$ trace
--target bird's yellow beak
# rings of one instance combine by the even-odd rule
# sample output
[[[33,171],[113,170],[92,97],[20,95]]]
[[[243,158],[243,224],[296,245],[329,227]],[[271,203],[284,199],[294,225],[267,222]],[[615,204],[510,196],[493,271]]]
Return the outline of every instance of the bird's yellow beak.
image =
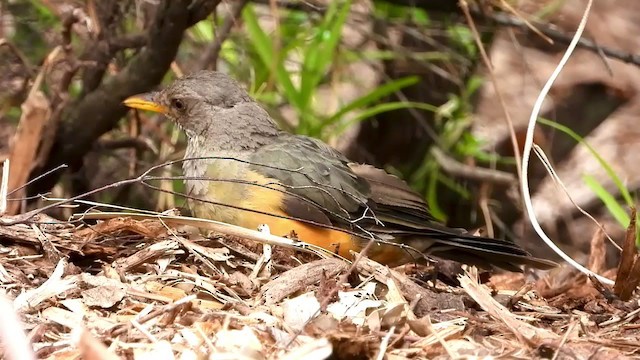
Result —
[[[158,92],[150,92],[136,95],[129,97],[123,101],[123,104],[131,108],[151,111],[164,114],[168,114],[169,110],[166,106],[159,104],[156,100]]]

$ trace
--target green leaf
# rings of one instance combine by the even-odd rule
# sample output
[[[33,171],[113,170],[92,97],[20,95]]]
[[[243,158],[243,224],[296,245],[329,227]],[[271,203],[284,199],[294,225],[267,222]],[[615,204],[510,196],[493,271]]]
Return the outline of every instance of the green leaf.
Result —
[[[237,46],[234,42],[229,41],[225,41],[222,45],[220,53],[220,58],[224,60],[229,66],[233,68],[237,68],[240,64],[239,57],[240,57]]]
[[[268,68],[275,72],[275,77],[279,86],[292,106],[297,108],[301,108],[299,94],[292,82],[289,73],[284,66],[282,59],[286,58],[286,53],[282,54],[276,53],[274,45],[270,38],[259,25],[257,18],[252,6],[245,6],[242,14],[248,36],[253,46],[261,59]]]
[[[367,94],[353,101],[339,110],[325,121],[325,125],[331,125],[337,122],[346,114],[354,110],[368,106],[374,102],[399,90],[417,83],[419,81],[419,77],[415,76],[411,76],[391,81],[386,83],[376,88]]]
[[[336,1],[331,2],[329,7],[311,43],[308,44],[304,50],[304,61],[302,67],[300,91],[300,100],[303,110],[308,109],[315,90],[321,81],[328,68],[335,61],[335,51],[341,38],[342,30],[348,16],[352,0],[348,0],[341,4]]]
[[[194,25],[191,29],[192,29],[192,33],[199,41],[204,42],[209,42],[213,41],[214,37],[214,28],[213,21],[209,19],[204,20],[200,21]]]
[[[475,76],[471,76],[469,80],[467,81],[467,85],[465,91],[465,96],[467,99],[471,97],[484,83],[484,79],[482,77],[473,75]]]
[[[589,175],[584,175],[583,179],[585,182],[604,204],[608,210],[621,225],[621,226],[625,228],[629,225],[630,221],[630,217],[628,216],[627,212],[618,202],[615,197],[604,188],[593,176]]]
[[[412,21],[417,25],[419,25],[423,27],[426,27],[430,25],[430,19],[428,13],[424,9],[414,8],[411,12]]]
[[[467,200],[471,198],[471,193],[460,183],[450,178],[445,175],[440,173],[438,179],[442,184],[456,193],[461,196],[462,199]]]
[[[471,58],[475,58],[477,52],[476,47],[471,30],[467,27],[463,25],[454,25],[448,28],[448,32],[449,36],[453,42],[457,44],[461,49],[464,49]]]
[[[438,199],[438,188],[439,168],[436,166],[429,166],[430,168],[428,174],[428,182],[427,193],[426,197],[430,212],[438,221],[446,222],[447,216],[443,210],[439,207],[437,199]]]

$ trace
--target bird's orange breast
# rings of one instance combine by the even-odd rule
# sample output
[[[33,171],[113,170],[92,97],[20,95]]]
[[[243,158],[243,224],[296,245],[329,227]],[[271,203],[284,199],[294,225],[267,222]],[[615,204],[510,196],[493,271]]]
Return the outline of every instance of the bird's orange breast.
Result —
[[[229,182],[211,181],[205,195],[199,195],[214,203],[196,200],[192,201],[193,209],[198,217],[220,221],[255,230],[264,223],[269,226],[271,234],[281,236],[289,236],[294,232],[299,240],[321,247],[346,258],[350,258],[350,251],[361,251],[360,243],[349,234],[341,231],[316,226],[300,221],[294,220],[282,210],[285,195],[284,188],[273,179],[267,178],[253,171],[240,171],[236,168],[230,167],[222,168],[214,165],[208,169],[207,175],[213,178],[231,178],[232,173],[237,178],[241,178],[242,182]]]
[[[193,206],[197,216],[225,222],[255,230],[262,224],[268,225],[271,234],[279,236],[288,236],[294,233],[299,240],[318,246],[347,259],[351,258],[351,251],[360,252],[367,243],[367,239],[352,235],[346,232],[315,225],[293,219],[282,210],[285,195],[284,188],[273,179],[267,178],[253,171],[243,173],[243,183],[220,183],[212,182],[209,186],[207,198],[220,205],[214,205],[196,201]],[[399,247],[375,243],[370,246],[367,256],[382,263],[391,264],[397,263],[407,255]]]
[[[286,214],[280,213],[271,213],[274,215],[253,214],[243,218],[241,226],[255,229],[262,224],[268,224],[271,234],[282,236],[289,236],[294,233],[297,239],[326,249],[330,251],[346,258],[350,258],[350,250],[357,251],[361,250],[357,241],[353,240],[351,235],[347,233],[335,230],[322,228],[317,226],[294,220],[278,217],[278,215],[284,216]]]
[[[342,231],[330,229],[286,218],[281,218],[277,216],[287,216],[282,211],[272,211],[271,215],[253,214],[243,218],[243,223],[239,226],[255,229],[262,224],[268,224],[271,234],[281,236],[289,236],[293,231],[299,240],[324,248],[347,259],[352,259],[351,251],[360,252],[367,244],[368,240]],[[384,244],[376,242],[369,247],[366,256],[383,264],[396,265],[408,260],[409,253],[400,247],[389,244]]]

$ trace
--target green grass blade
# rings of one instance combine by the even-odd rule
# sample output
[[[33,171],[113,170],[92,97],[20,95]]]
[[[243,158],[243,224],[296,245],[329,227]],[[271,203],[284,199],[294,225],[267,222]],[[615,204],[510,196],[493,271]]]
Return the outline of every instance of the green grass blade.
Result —
[[[538,122],[542,124],[553,128],[563,132],[571,137],[579,143],[583,144],[596,159],[603,168],[614,183],[628,206],[634,206],[634,202],[628,190],[622,181],[608,163],[599,155],[597,151],[586,142],[583,137],[576,133],[571,129],[561,124],[547,119],[539,118]]]
[[[252,6],[246,6],[243,12],[242,16],[247,30],[248,38],[258,55],[265,64],[271,64],[275,59],[276,55],[274,52],[273,45],[271,40],[259,25],[257,17]]]
[[[352,119],[338,126],[335,131],[335,135],[341,134],[354,124],[372,117],[378,114],[390,111],[411,108],[430,111],[434,112],[437,111],[437,107],[428,104],[415,102],[392,102],[388,103],[382,103],[366,109],[357,115]]]
[[[438,220],[442,222],[447,222],[447,216],[445,212],[441,209],[438,203],[438,197],[439,193],[438,188],[438,183],[440,172],[439,166],[431,165],[428,174],[428,184],[427,189],[426,200],[428,204],[431,215]]]
[[[337,1],[331,2],[329,7],[322,22],[318,28],[312,42],[307,45],[304,51],[305,59],[303,63],[301,76],[300,95],[301,102],[303,106],[308,107],[311,102],[314,90],[317,88],[328,68],[335,61],[335,51],[341,39],[342,31],[351,7],[351,0],[339,4]]]
[[[365,107],[380,99],[404,88],[418,83],[420,77],[414,76],[410,76],[385,83],[385,84],[379,86],[367,94],[353,101],[336,112],[336,113],[326,120],[326,124],[329,125],[336,123],[347,113],[357,109]]]
[[[447,176],[446,174],[440,173],[438,179],[442,185],[457,193],[463,200],[468,200],[471,198],[471,194],[469,190],[461,183]]]
[[[584,175],[583,179],[586,184],[598,197],[604,204],[608,210],[621,225],[621,226],[625,228],[629,225],[630,221],[630,217],[625,210],[618,202],[615,197],[604,188],[593,176],[589,175]]]
[[[279,61],[286,55],[276,53],[274,45],[270,37],[263,31],[258,22],[257,16],[254,11],[252,6],[246,6],[243,11],[242,15],[249,39],[256,51],[258,55],[267,67],[274,71],[278,85],[284,92],[287,99],[294,107],[299,108],[301,105],[299,95],[291,80],[289,72],[285,69],[283,61]]]

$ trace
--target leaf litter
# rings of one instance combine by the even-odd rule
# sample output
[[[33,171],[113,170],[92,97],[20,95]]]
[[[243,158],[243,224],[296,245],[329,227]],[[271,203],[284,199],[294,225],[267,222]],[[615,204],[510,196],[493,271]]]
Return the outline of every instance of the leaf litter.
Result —
[[[610,277],[623,273],[626,282],[612,289],[570,268],[560,267],[547,272],[495,273],[483,284],[478,269],[466,268],[457,278],[458,286],[447,285],[424,274],[428,268],[410,264],[392,270],[363,256],[352,262],[269,244],[261,244],[221,231],[203,236],[181,225],[158,218],[109,217],[103,220],[72,220],[65,223],[40,214],[28,221],[0,226],[0,296],[0,334],[4,358],[89,359],[324,359],[330,357],[338,359],[511,358],[622,359],[640,356],[640,304],[632,286],[638,277],[635,248],[627,244],[621,269],[603,269],[605,252],[602,234],[593,235],[590,267]],[[635,224],[631,224],[629,234],[635,234]]]

